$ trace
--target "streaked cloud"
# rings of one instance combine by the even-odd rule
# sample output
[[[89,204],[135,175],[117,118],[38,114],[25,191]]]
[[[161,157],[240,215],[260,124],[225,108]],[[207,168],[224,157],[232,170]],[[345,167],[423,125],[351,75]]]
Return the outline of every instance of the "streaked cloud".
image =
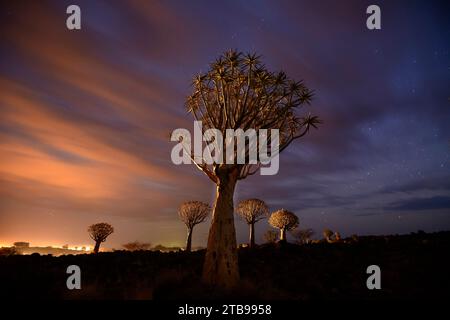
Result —
[[[273,209],[285,207],[298,213],[304,226],[319,230],[328,227],[351,233],[414,231],[420,228],[433,230],[450,228],[450,219],[436,206],[448,190],[450,158],[448,141],[450,116],[448,109],[449,60],[448,23],[437,6],[425,3],[405,8],[399,4],[383,1],[385,30],[375,35],[364,29],[364,9],[361,3],[338,4],[332,1],[245,1],[208,2],[204,1],[132,1],[81,1],[83,28],[78,33],[65,29],[65,8],[69,3],[10,2],[1,10],[0,97],[0,239],[2,243],[23,240],[38,242],[85,243],[88,239],[84,228],[93,222],[108,221],[115,225],[117,231],[110,243],[111,248],[133,240],[181,244],[184,239],[183,225],[177,221],[176,208],[184,200],[213,201],[215,187],[192,166],[174,166],[170,161],[170,132],[176,128],[192,128],[192,120],[183,107],[191,77],[203,69],[222,51],[231,48],[261,52],[270,69],[283,69],[292,77],[304,80],[316,93],[311,109],[324,120],[324,126],[282,154],[280,172],[276,177],[252,177],[239,184],[237,198],[258,197],[265,199]],[[193,244],[204,244],[207,232],[207,224],[200,227]],[[246,239],[246,226],[237,221],[239,241]],[[416,213],[423,207],[433,212],[428,215]],[[420,195],[425,195],[432,202],[424,203]],[[390,209],[395,212],[396,220],[387,214]],[[259,236],[266,227],[262,224],[257,230]],[[399,212],[406,215],[401,222],[397,216]],[[420,26],[414,23],[419,17],[422,22]]]

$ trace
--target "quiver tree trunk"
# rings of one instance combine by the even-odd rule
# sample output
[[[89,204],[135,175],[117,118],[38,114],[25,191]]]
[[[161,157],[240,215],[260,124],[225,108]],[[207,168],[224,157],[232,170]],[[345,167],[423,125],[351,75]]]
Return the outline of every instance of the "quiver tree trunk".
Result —
[[[214,286],[228,289],[234,287],[239,280],[239,275],[238,260],[234,219],[233,197],[238,175],[237,171],[221,170],[218,174],[219,181],[217,187],[216,197],[208,239],[207,248],[203,271],[203,281],[207,284]]]
[[[98,241],[95,243],[94,252],[96,255],[99,251],[100,246],[101,242],[102,241]]]
[[[280,231],[280,241],[285,242],[286,240],[286,230],[285,228],[281,228]]]
[[[249,242],[249,247],[252,248],[255,246],[255,226],[254,228],[255,223],[253,222],[249,224],[250,229]]]
[[[187,252],[191,252],[192,235],[193,227],[189,228],[188,229],[186,244],[186,248],[185,251]]]

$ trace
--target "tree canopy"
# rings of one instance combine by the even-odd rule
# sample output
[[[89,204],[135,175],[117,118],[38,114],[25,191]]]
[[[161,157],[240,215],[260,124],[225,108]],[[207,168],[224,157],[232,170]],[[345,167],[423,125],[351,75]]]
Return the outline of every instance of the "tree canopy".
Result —
[[[237,214],[245,220],[247,224],[255,223],[262,219],[267,217],[269,215],[269,211],[268,207],[265,202],[259,199],[248,199],[240,202],[236,210]]]
[[[182,204],[178,210],[178,214],[180,218],[187,227],[191,229],[196,225],[203,222],[207,218],[211,211],[211,209],[209,205],[205,203],[198,201],[189,201]]]
[[[114,229],[110,224],[106,223],[99,223],[91,225],[88,229],[88,231],[90,236],[96,243],[99,242],[104,242],[108,236],[114,232]]]
[[[285,209],[281,209],[272,213],[269,219],[269,224],[276,228],[280,229],[289,230],[295,229],[298,225],[299,224],[299,220],[297,216],[293,213]]]
[[[225,137],[227,129],[257,130],[262,129],[279,129],[279,144],[278,151],[272,150],[269,142],[266,150],[273,156],[287,147],[292,141],[305,135],[312,127],[316,128],[320,121],[317,116],[313,116],[309,113],[299,114],[301,108],[310,103],[313,93],[302,81],[296,81],[288,77],[283,71],[277,72],[270,72],[260,60],[260,56],[253,54],[244,54],[234,50],[229,50],[212,63],[208,72],[199,74],[193,80],[193,93],[187,98],[186,105],[187,109],[197,121],[201,121],[204,129],[218,129]],[[262,164],[260,159],[255,163],[225,165],[216,163],[210,165],[206,164],[202,156],[193,153],[191,157],[194,163],[214,182],[218,184],[217,169],[224,167],[228,169],[235,167],[239,170],[239,179],[243,179],[257,172]],[[227,145],[233,141],[222,139],[222,150],[227,150]],[[251,148],[255,148],[248,143],[244,152],[247,159]],[[237,159],[237,148],[234,148],[234,159]]]

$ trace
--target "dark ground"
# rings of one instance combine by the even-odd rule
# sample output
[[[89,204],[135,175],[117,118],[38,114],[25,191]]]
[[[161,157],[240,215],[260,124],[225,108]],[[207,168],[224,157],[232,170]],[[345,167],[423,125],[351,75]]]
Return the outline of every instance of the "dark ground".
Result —
[[[32,255],[0,256],[0,283],[2,299],[139,299],[184,300],[230,298],[237,299],[279,300],[294,299],[307,300],[330,299],[385,299],[389,300],[406,299],[447,299],[450,295],[450,231],[430,234],[416,233],[410,235],[377,237],[360,237],[357,242],[349,240],[345,243],[319,243],[300,246],[292,244],[267,244],[254,249],[242,248],[239,252],[241,283],[238,289],[230,293],[217,292],[200,285],[200,278],[205,250],[190,253],[180,252],[166,253],[151,251],[128,252],[124,251],[107,253],[63,256],[59,257]],[[73,264],[81,267],[82,290],[71,290],[66,289],[66,268]],[[366,286],[366,268],[373,263],[381,267],[381,290],[368,290]]]

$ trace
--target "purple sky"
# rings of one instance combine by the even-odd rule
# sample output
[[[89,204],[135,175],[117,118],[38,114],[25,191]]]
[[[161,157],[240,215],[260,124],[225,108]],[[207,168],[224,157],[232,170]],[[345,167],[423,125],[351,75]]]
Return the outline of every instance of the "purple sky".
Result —
[[[283,70],[292,78],[304,81],[316,93],[311,108],[325,121],[321,128],[293,144],[281,155],[280,172],[275,176],[253,176],[239,183],[235,200],[257,197],[266,201],[272,210],[287,208],[299,216],[302,228],[312,228],[320,235],[324,228],[340,231],[342,235],[404,233],[418,230],[433,231],[450,229],[450,6],[436,1],[376,1],[382,12],[382,30],[371,31],[366,28],[366,9],[373,1],[2,1],[0,16],[0,245],[8,245],[15,241],[29,241],[36,245],[90,244],[86,226],[96,222],[110,222],[117,230],[104,245],[118,248],[124,243],[135,240],[168,245],[183,245],[186,230],[176,215],[180,202],[191,200],[213,201],[215,186],[192,165],[174,166],[170,159],[170,133],[177,128],[193,129],[193,120],[184,108],[184,99],[190,92],[190,80],[196,73],[207,70],[208,64],[224,51],[232,48],[261,54],[268,68],[274,71]],[[66,30],[66,6],[78,3],[82,12],[82,31]],[[194,246],[205,245],[209,221],[194,231]],[[238,241],[243,243],[247,237],[246,225],[236,218]],[[266,220],[257,224],[257,242],[268,227]]]

